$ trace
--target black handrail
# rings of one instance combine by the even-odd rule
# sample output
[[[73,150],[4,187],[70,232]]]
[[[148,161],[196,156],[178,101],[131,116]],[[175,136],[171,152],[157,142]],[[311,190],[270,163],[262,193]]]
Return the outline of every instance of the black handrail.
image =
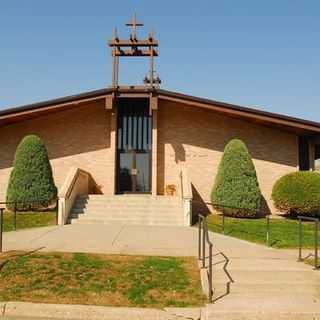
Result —
[[[309,221],[314,222],[314,268],[316,269],[320,268],[320,266],[318,263],[318,249],[319,245],[318,241],[319,237],[318,235],[319,231],[319,222],[320,222],[319,218],[310,217],[304,216],[298,216],[299,222],[299,250],[298,261],[303,261],[302,255],[303,235],[303,224],[302,226],[303,221]]]
[[[3,244],[2,246],[3,242],[3,214],[4,208],[0,208],[0,253],[2,253],[3,248]]]
[[[225,234],[225,221],[227,216],[224,209],[246,210],[251,211],[260,212],[261,214],[261,210],[257,210],[249,208],[230,206],[229,206],[217,203],[209,202],[204,202],[193,200],[192,203],[199,204],[203,205],[203,204],[211,206],[216,209],[220,211],[221,211],[222,220],[222,224],[214,224],[217,226],[221,228],[222,229],[222,233]],[[270,246],[271,233],[270,222],[270,218],[271,214],[269,212],[265,214],[266,224],[266,246]]]
[[[208,298],[209,302],[212,302],[213,293],[212,286],[213,273],[212,266],[212,257],[213,245],[209,238],[208,226],[207,225],[206,217],[200,214],[199,215],[199,224],[198,245],[198,257],[201,262],[202,260],[202,268],[206,268],[206,242],[209,247],[209,252],[208,273]]]
[[[0,205],[15,204],[24,204],[41,203],[50,203],[56,200],[56,198],[55,198],[51,200],[45,199],[30,200],[16,201],[4,201],[0,202]]]
[[[17,223],[17,212],[19,208],[19,205],[23,205],[21,206],[27,205],[49,203],[53,203],[55,200],[56,204],[56,214],[55,219],[56,224],[58,224],[58,212],[59,198],[57,198],[50,201],[49,201],[46,199],[31,200],[19,201],[10,201],[0,202],[0,205],[7,207],[7,205],[13,205],[13,231],[16,231]],[[5,209],[4,207],[3,210]]]

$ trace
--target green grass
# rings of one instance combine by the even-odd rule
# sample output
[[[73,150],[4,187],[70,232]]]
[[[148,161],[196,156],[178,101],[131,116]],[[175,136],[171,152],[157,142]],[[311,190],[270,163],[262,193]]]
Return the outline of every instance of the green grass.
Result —
[[[0,269],[0,301],[24,301],[50,303],[88,304],[97,305],[153,307],[162,308],[168,306],[200,306],[206,301],[202,293],[196,258],[154,257],[103,255],[75,253],[35,253],[30,255],[12,256],[3,256],[3,265]]]
[[[46,211],[42,212],[17,212],[17,229],[23,229],[39,227],[54,225],[56,224],[56,211]],[[4,211],[4,218],[3,231],[13,231],[13,213],[9,211]]]
[[[233,237],[246,240],[257,243],[266,244],[266,219],[263,218],[259,219],[245,219],[225,217],[225,234]],[[298,240],[299,234],[298,230],[299,224],[297,220],[285,219],[270,219],[270,246],[277,248],[298,248]],[[303,241],[304,239],[303,247],[310,248],[314,245],[314,224],[307,222],[303,222]],[[210,214],[207,219],[208,223],[208,228],[212,231],[222,233],[222,219],[221,215]]]

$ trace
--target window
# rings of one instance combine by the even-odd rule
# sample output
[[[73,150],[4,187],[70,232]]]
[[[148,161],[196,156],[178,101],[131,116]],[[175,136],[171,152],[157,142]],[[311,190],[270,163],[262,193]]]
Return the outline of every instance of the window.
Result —
[[[299,136],[299,170],[302,171],[306,171],[310,170],[310,166],[309,149],[309,141],[308,137],[301,136],[300,138]]]

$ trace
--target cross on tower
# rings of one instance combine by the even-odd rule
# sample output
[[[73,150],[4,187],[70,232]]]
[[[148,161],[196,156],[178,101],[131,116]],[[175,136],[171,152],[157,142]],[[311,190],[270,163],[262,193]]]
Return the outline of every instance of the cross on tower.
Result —
[[[132,20],[128,23],[126,23],[126,26],[132,27],[131,36],[132,39],[136,40],[137,38],[136,33],[138,25],[139,26],[144,26],[144,24],[142,23],[137,22],[136,15],[137,14],[134,14]]]
[[[148,37],[144,39],[137,39],[137,27],[145,25],[142,23],[138,22],[135,13],[132,19],[129,23],[126,23],[126,26],[131,27],[130,39],[119,39],[117,29],[114,29],[112,41],[111,39],[108,44],[112,49],[113,64],[112,71],[112,88],[118,88],[119,62],[119,57],[149,57],[150,63],[149,76],[145,77],[144,84],[152,88],[160,85],[161,81],[159,77],[155,76],[154,65],[154,57],[158,57],[158,42],[155,38],[153,29],[149,34]]]

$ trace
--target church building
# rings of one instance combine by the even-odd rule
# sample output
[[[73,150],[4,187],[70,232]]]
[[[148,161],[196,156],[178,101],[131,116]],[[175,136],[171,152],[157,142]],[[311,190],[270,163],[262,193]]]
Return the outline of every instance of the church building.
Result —
[[[0,201],[5,201],[6,191],[17,145],[28,134],[38,135],[45,143],[53,169],[54,179],[59,191],[59,220],[61,224],[87,222],[100,220],[105,223],[123,220],[148,224],[167,224],[190,225],[192,212],[200,210],[199,204],[209,202],[213,184],[225,145],[233,138],[241,139],[247,146],[253,160],[264,201],[270,212],[275,213],[271,198],[272,188],[276,180],[285,174],[299,170],[314,170],[320,155],[320,123],[202,98],[162,89],[161,82],[154,69],[154,61],[158,54],[158,42],[152,32],[142,40],[138,37],[136,27],[143,25],[134,18],[127,25],[131,27],[130,38],[121,40],[115,30],[109,45],[111,49],[113,67],[112,84],[107,88],[0,111]],[[150,69],[142,85],[119,85],[118,80],[120,58],[128,58],[145,57],[150,60]]]

